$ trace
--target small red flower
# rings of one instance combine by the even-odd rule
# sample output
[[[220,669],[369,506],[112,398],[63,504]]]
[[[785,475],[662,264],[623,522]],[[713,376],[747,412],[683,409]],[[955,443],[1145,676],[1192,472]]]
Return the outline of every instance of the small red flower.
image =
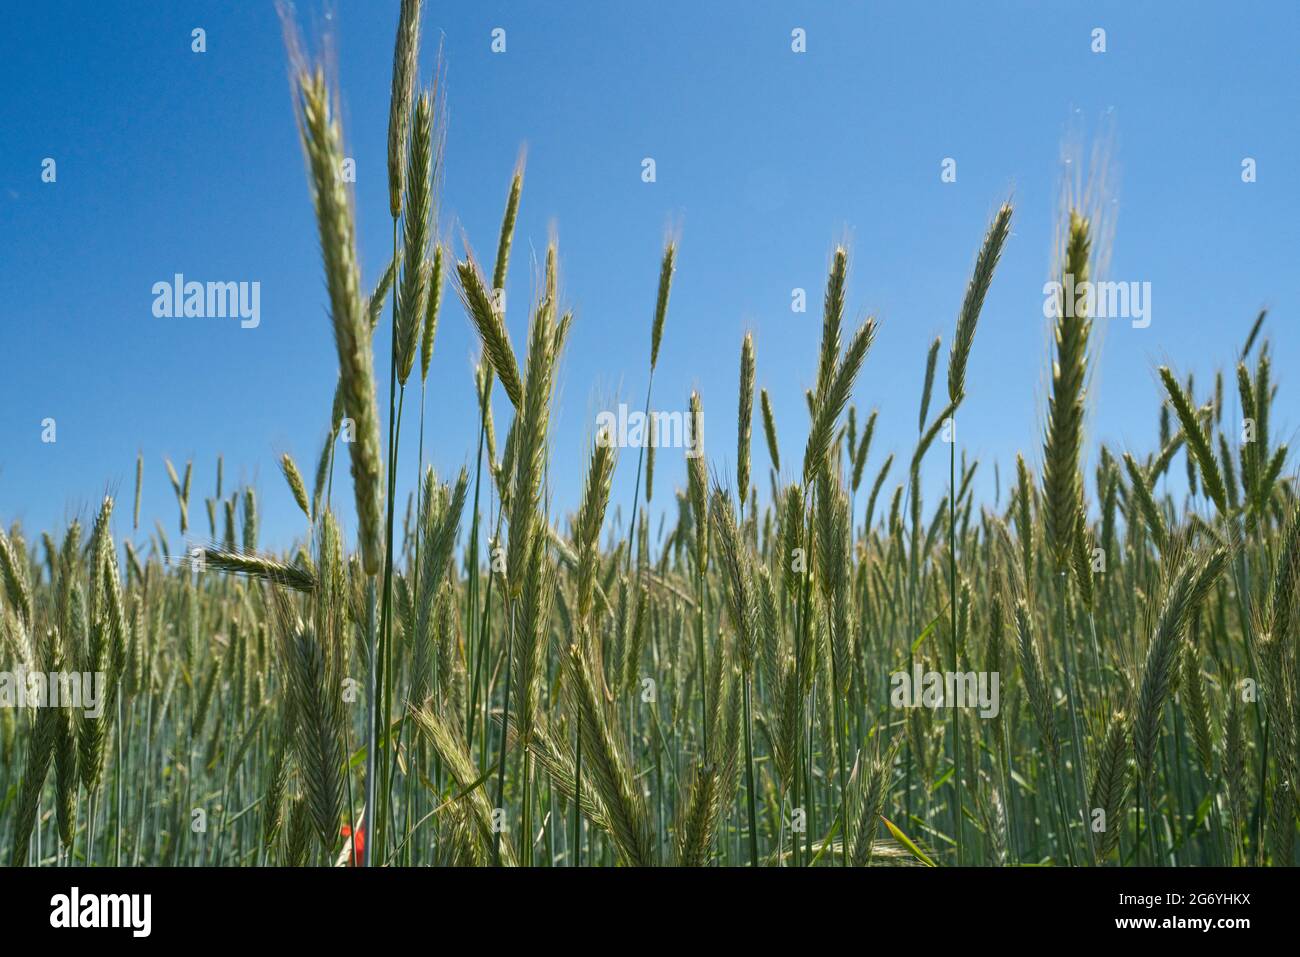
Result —
[[[366,835],[365,825],[361,824],[357,829],[355,838],[352,842],[352,859],[347,866],[363,866]],[[341,836],[346,839],[352,837],[352,829],[350,825],[344,824],[341,829]]]

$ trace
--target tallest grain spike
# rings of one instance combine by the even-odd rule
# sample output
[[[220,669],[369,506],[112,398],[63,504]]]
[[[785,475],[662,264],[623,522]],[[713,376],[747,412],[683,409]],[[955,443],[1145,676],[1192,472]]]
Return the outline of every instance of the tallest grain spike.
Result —
[[[666,243],[662,259],[655,314],[652,325],[651,360],[651,371],[656,367],[660,348],[675,265],[676,243],[671,239]]]
[[[336,345],[340,364],[340,388],[347,414],[356,425],[355,441],[349,443],[363,563],[367,575],[378,572],[383,549],[381,537],[380,444],[370,327],[362,299],[355,247],[355,230],[351,203],[345,185],[337,173],[343,158],[341,128],[332,113],[328,87],[322,69],[311,72],[303,68],[297,78],[300,131],[308,162]]]
[[[1086,306],[1086,297],[1073,295],[1073,291],[1087,289],[1091,245],[1089,220],[1071,209],[1061,280],[1062,290],[1058,297],[1053,338],[1055,351],[1044,453],[1043,475],[1047,540],[1057,567],[1064,567],[1068,556],[1082,495],[1080,471],[1087,368],[1087,351],[1091,325]]]
[[[410,118],[415,78],[418,64],[421,0],[402,0],[395,46],[387,149],[390,209],[391,218],[397,219],[402,212],[402,198],[406,169],[405,139]]]
[[[820,399],[829,388],[839,357],[847,278],[848,254],[845,246],[837,246],[833,254],[831,267],[829,271],[824,301],[823,330],[815,395]]]

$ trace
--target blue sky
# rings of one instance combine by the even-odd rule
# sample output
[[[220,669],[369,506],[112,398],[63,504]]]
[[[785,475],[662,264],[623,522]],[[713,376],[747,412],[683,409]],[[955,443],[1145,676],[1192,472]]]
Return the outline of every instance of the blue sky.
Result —
[[[424,20],[426,82],[439,30],[445,35],[450,120],[441,231],[491,257],[511,169],[522,145],[529,159],[509,287],[511,336],[522,349],[533,268],[553,223],[560,239],[564,290],[577,315],[560,379],[550,475],[557,513],[576,505],[595,413],[621,398],[638,407],[644,395],[658,261],[666,231],[676,224],[682,240],[655,390],[656,409],[683,410],[692,387],[703,392],[706,447],[719,474],[734,474],[739,344],[754,330],[759,384],[773,395],[784,460],[797,466],[807,428],[802,394],[814,375],[827,256],[840,239],[851,244],[850,313],[882,321],[854,397],[858,407],[881,410],[867,482],[888,451],[911,454],[926,346],[936,334],[948,341],[982,231],[1000,201],[1013,195],[1017,217],[976,336],[959,430],[962,448],[983,460],[979,488],[991,498],[994,460],[1006,480],[1017,449],[1038,462],[1048,355],[1042,286],[1048,276],[1064,139],[1111,129],[1118,216],[1109,278],[1152,283],[1152,325],[1110,321],[1095,356],[1090,439],[1146,451],[1156,440],[1159,362],[1196,374],[1202,389],[1237,350],[1258,308],[1268,304],[1280,397],[1274,433],[1289,438],[1300,303],[1300,142],[1296,4],[1018,3],[515,3],[429,4]],[[106,489],[121,495],[118,532],[128,531],[136,450],[145,453],[144,522],[160,517],[175,540],[177,512],[162,460],[195,460],[192,523],[206,535],[201,501],[212,493],[217,453],[225,454],[226,478],[258,488],[264,540],[286,545],[303,527],[274,463],[288,450],[310,474],[325,432],[337,366],[279,25],[271,3],[50,3],[8,6],[0,24],[0,469],[0,522],[22,521],[30,534],[86,512]],[[317,2],[297,4],[309,38],[328,29],[336,41],[347,140],[357,164],[358,243],[368,286],[390,252],[384,147],[397,0],[339,1],[328,20]],[[472,460],[477,432],[470,370],[477,347],[465,315],[448,287],[429,384],[425,453],[444,476]],[[192,279],[261,282],[261,322],[153,317],[151,286],[180,272]],[[685,479],[680,453],[661,451],[655,475],[656,507]],[[404,416],[402,484],[414,482],[418,391]],[[622,457],[612,503],[628,510],[636,452]],[[767,455],[756,425],[753,451],[760,491],[767,492]],[[947,476],[937,455],[927,484],[933,505]],[[792,288],[808,289],[809,312],[791,313]],[[1241,182],[1242,158],[1256,159],[1258,182]],[[490,52],[492,28],[506,29],[506,53]],[[957,160],[957,182],[940,182],[943,158]],[[807,30],[807,53],[791,52],[793,28]],[[1106,53],[1090,51],[1092,28],[1106,29]],[[57,182],[41,183],[43,158],[57,160]],[[498,389],[495,407],[503,438],[509,405]],[[40,441],[45,417],[57,420],[57,443]],[[641,160],[655,158],[657,182],[641,182]],[[206,30],[207,52],[190,51],[193,28]],[[387,313],[375,353],[388,356]]]

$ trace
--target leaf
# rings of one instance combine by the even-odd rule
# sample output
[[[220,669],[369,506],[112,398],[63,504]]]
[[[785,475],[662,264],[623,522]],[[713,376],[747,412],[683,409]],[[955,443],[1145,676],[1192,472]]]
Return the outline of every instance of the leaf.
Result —
[[[833,839],[838,830],[841,820],[837,817],[833,825],[824,838],[818,851],[811,861],[809,866],[815,866],[820,859],[825,853],[827,849],[831,847]]]
[[[881,815],[881,819],[893,836],[919,861],[925,865],[931,867],[937,866],[915,843],[887,818]]]
[[[925,639],[932,633],[942,615],[942,611],[940,614],[935,616],[923,630],[913,643],[911,647],[912,655],[916,652]]]
[[[955,768],[950,767],[947,771],[930,785],[929,791],[932,793],[936,791],[955,774]]]

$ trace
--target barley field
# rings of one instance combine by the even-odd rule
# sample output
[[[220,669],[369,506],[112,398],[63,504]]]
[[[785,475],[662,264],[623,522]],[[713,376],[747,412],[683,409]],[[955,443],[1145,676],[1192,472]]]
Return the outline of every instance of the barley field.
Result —
[[[402,0],[395,44],[386,151],[392,248],[368,251],[392,262],[374,289],[362,285],[338,91],[325,60],[306,51],[290,8],[282,11],[306,185],[318,229],[324,304],[339,363],[317,374],[335,385],[326,444],[310,463],[281,453],[275,502],[227,478],[224,462],[165,464],[177,511],[141,515],[141,484],[161,471],[137,458],[134,487],[107,496],[87,524],[0,531],[0,658],[12,674],[100,676],[98,707],[39,707],[10,680],[0,718],[0,859],[10,865],[707,867],[1293,865],[1300,761],[1300,501],[1288,449],[1269,428],[1278,397],[1265,313],[1241,316],[1241,345],[1209,383],[1158,364],[1160,444],[1144,452],[1090,446],[1085,423],[1099,332],[1085,297],[1057,296],[1042,433],[1026,435],[1000,501],[976,501],[976,466],[955,433],[983,304],[1016,215],[1008,200],[970,242],[970,282],[952,290],[952,334],[917,357],[915,445],[875,448],[870,377],[876,318],[851,319],[848,249],[837,245],[827,263],[820,338],[807,341],[806,421],[776,421],[752,337],[736,342],[740,394],[691,393],[684,450],[619,440],[599,426],[584,448],[556,448],[549,427],[571,323],[554,239],[546,248],[532,302],[502,302],[526,180],[522,160],[504,197],[500,233],[449,242],[438,209],[448,89],[437,50],[422,46],[420,0]],[[465,321],[479,338],[477,444],[460,474],[440,476],[425,462],[439,435],[423,430],[426,405],[445,384],[428,378],[440,323]],[[1099,272],[1110,242],[1089,189],[1068,190],[1056,236],[1020,236],[1051,250],[1064,289]],[[661,346],[673,339],[673,275],[694,267],[673,238],[665,243],[645,334],[649,413]],[[259,547],[261,510],[297,507],[303,534],[278,553]],[[565,510],[550,495],[548,475],[557,456],[586,461],[581,500]],[[701,439],[704,410],[738,421],[738,448],[715,449]],[[656,456],[685,456],[685,488],[655,488]],[[610,503],[617,467],[636,474],[634,501]],[[799,436],[803,456],[781,462],[777,429]],[[420,416],[419,445],[399,444],[401,416]],[[374,331],[389,323],[393,350],[376,356]],[[925,477],[941,477],[946,494],[924,502]],[[508,419],[493,418],[491,397],[505,399]]]

